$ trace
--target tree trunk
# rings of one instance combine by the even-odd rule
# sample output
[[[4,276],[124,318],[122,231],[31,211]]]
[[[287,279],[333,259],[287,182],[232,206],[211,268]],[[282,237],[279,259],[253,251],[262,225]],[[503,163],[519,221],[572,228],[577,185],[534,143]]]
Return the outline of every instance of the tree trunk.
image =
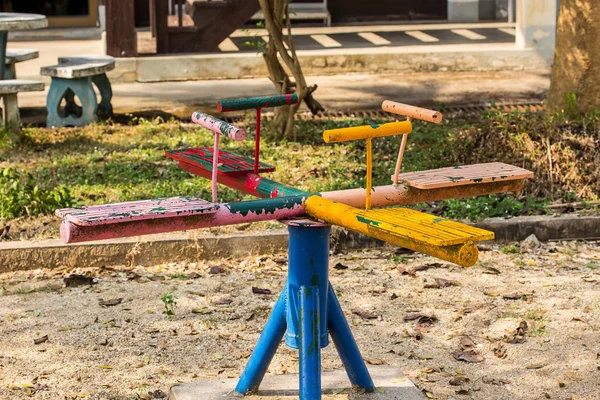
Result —
[[[289,17],[289,4],[287,0],[259,0],[265,19],[265,25],[269,35],[269,41],[263,54],[271,80],[280,94],[297,93],[299,100],[297,105],[286,106],[276,109],[275,122],[277,129],[281,130],[284,136],[289,139],[296,139],[296,135],[293,131],[294,116],[303,101],[314,115],[325,109],[320,104],[311,94],[317,89],[316,85],[308,87],[297,56],[291,31],[291,25]],[[287,50],[283,37],[284,20],[286,22],[287,34]],[[281,60],[294,77],[294,82],[292,82],[283,66]]]
[[[556,46],[552,73],[552,77],[548,102],[550,109],[566,109],[583,113],[600,110],[600,8],[597,0],[561,0],[557,29]]]

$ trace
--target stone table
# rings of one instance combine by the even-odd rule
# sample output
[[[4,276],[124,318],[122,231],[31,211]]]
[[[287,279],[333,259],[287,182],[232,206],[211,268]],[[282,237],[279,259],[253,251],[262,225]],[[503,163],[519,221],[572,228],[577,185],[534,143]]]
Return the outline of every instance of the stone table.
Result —
[[[0,77],[5,77],[6,50],[9,31],[39,29],[44,28],[48,26],[48,22],[46,17],[42,15],[36,14],[12,13],[0,13]]]

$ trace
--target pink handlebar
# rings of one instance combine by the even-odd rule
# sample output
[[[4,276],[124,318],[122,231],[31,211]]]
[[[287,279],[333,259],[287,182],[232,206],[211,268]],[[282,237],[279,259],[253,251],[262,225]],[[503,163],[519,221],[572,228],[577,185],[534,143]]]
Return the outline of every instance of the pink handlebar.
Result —
[[[237,141],[242,141],[245,137],[246,134],[244,130],[229,124],[226,122],[213,117],[207,114],[200,112],[194,112],[192,115],[192,120],[193,122],[202,126],[216,134],[222,134],[228,136],[228,137]]]

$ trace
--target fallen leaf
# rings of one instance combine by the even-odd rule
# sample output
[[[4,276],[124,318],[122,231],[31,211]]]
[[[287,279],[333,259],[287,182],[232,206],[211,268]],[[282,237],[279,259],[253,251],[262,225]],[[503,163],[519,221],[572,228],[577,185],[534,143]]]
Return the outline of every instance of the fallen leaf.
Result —
[[[526,369],[540,369],[546,366],[546,364],[538,363],[532,363],[527,365],[526,364]]]
[[[458,281],[450,280],[442,278],[434,278],[435,283],[426,284],[425,283],[424,288],[432,288],[436,289],[440,288],[444,288],[452,286],[460,286],[460,284]]]
[[[500,385],[511,384],[512,382],[511,380],[507,379],[495,378],[491,378],[483,377],[482,379],[483,383],[495,385]]]
[[[495,347],[494,345],[493,351],[495,355],[499,358],[505,358],[507,354],[506,353],[507,351],[503,344],[500,342],[499,341]]]
[[[413,314],[409,314],[405,315],[403,319],[406,322],[414,320],[418,320],[419,323],[424,324],[432,324],[438,321],[437,317],[433,315],[429,315],[420,313],[415,313]]]
[[[48,335],[44,335],[44,336],[34,339],[34,344],[37,345],[47,342],[49,339]]]
[[[212,266],[209,270],[209,274],[213,275],[216,274],[221,274],[226,272],[227,271],[223,268],[218,266]]]
[[[345,265],[339,262],[335,264],[333,268],[337,270],[344,270],[348,269],[348,266]]]
[[[492,267],[491,267],[487,266],[482,268],[484,269],[483,273],[485,274],[489,274],[498,275],[502,273],[497,269]]]
[[[212,305],[226,305],[230,304],[234,301],[233,300],[229,294],[224,294],[226,295],[217,296],[210,298],[209,301]]]
[[[119,304],[123,301],[123,298],[116,298],[114,299],[106,300],[106,301],[102,299],[99,299],[99,305],[104,307],[115,306]]]
[[[352,309],[351,312],[356,315],[364,319],[376,319],[381,315],[377,313],[372,311],[369,311],[361,309]]]
[[[456,394],[461,395],[469,395],[471,394],[469,390],[467,389],[460,389],[456,391]]]
[[[452,355],[456,361],[462,361],[470,363],[479,363],[485,360],[483,356],[472,351],[468,352],[462,351],[453,351]]]
[[[152,392],[152,399],[167,399],[168,395],[164,392],[160,390],[154,390],[156,391]]]
[[[459,341],[460,343],[461,348],[466,349],[470,349],[476,346],[472,339],[468,336],[462,336]]]
[[[151,281],[164,281],[166,278],[163,276],[157,275],[155,276],[148,276],[148,279]]]
[[[470,382],[470,379],[462,375],[460,375],[452,378],[449,382],[449,384],[455,386],[459,386],[467,383]]]
[[[214,311],[207,308],[193,308],[192,311],[192,313],[196,314],[207,315],[212,313]]]
[[[528,325],[526,321],[521,321],[519,325],[514,332],[510,335],[504,337],[504,341],[508,343],[514,344],[518,344],[523,343],[526,341],[525,335],[528,329]]]
[[[256,287],[252,287],[252,293],[255,294],[263,294],[268,295],[272,294],[271,290],[267,289],[260,288]]]
[[[522,295],[518,293],[513,293],[515,294],[508,294],[502,295],[502,298],[506,300],[518,300],[522,299]]]
[[[94,284],[98,283],[98,279],[90,276],[80,275],[76,274],[72,274],[67,277],[63,279],[66,288],[67,287],[90,286]]]
[[[386,362],[380,359],[370,358],[363,358],[366,363],[372,365],[384,365],[385,363]]]
[[[108,365],[100,365],[99,368],[101,369],[108,370],[112,370],[113,368],[112,366]]]

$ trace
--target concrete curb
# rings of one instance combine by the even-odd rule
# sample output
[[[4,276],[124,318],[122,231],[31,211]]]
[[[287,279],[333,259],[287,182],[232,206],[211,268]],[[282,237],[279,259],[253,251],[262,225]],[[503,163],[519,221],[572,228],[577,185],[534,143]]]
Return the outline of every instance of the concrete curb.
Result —
[[[513,44],[477,45],[449,45],[392,47],[357,49],[336,49],[299,51],[298,55],[304,72],[307,76],[358,73],[380,74],[385,73],[412,73],[438,71],[453,71],[457,72],[476,71],[530,70],[547,68],[552,61],[532,49],[520,49]],[[120,58],[116,60],[116,68],[108,74],[112,82],[146,82],[254,78],[269,76],[262,55],[254,53],[234,53],[232,54],[210,54]]]
[[[184,233],[150,236],[142,238],[130,238],[83,244],[65,245],[59,240],[7,242],[0,244],[0,273],[4,272],[44,268],[75,267],[79,266],[94,267],[113,265],[157,264],[181,261],[207,260],[219,258],[242,257],[250,255],[270,254],[287,251],[288,236],[285,228],[256,235],[230,235],[194,238]],[[532,233],[542,241],[586,239],[600,239],[600,216],[535,216],[506,219],[497,218],[485,220],[473,225],[496,232],[496,242],[508,242],[521,241]],[[382,247],[385,243],[345,229],[335,228],[332,237],[332,251],[342,251]]]

